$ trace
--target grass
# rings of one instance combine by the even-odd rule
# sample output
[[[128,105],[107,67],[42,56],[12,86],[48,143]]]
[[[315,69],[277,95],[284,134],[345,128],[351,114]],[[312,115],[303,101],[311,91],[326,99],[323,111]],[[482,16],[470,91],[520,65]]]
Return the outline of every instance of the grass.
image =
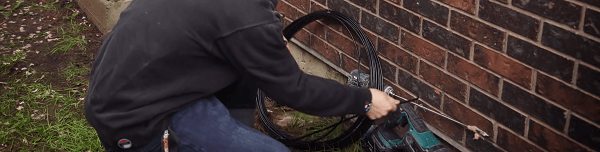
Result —
[[[82,35],[89,29],[84,25],[76,24],[77,13],[71,13],[61,23],[54,26],[60,41],[54,44],[50,43],[42,44],[30,52],[23,51],[14,53],[24,43],[28,44],[34,41],[45,40],[45,31],[30,40],[25,37],[22,42],[3,40],[4,49],[0,49],[0,94],[0,151],[103,151],[95,130],[87,124],[83,112],[83,101],[88,83],[85,77],[90,71],[89,64],[76,61],[77,57],[65,57],[60,60],[50,60],[46,62],[58,62],[50,65],[63,67],[44,67],[44,59],[59,56],[73,56],[86,54],[63,54],[53,55],[48,53],[69,52],[80,50],[86,50],[87,41]],[[31,6],[30,11],[51,11],[53,15],[61,12],[68,12],[72,9],[73,5],[60,6],[52,2],[39,5],[35,2],[28,2],[9,0],[12,6],[8,8],[0,7],[0,11],[5,19],[15,20],[12,14],[27,6]],[[2,30],[2,36],[20,31]],[[58,74],[44,68],[55,69],[62,69]],[[29,63],[35,63],[35,66],[30,66]],[[36,51],[41,52],[38,56]],[[65,84],[61,82],[70,82]]]
[[[87,27],[83,25],[78,25],[77,23],[71,22],[68,28],[65,28],[67,29],[61,27],[57,32],[58,33],[61,40],[55,44],[53,48],[50,52],[52,54],[59,52],[66,52],[73,49],[74,47],[78,47],[84,51],[84,54],[87,49],[84,47],[87,45],[87,41],[85,37],[81,36],[82,31],[88,30],[87,29]]]
[[[46,85],[38,83],[27,83],[27,81],[22,80],[18,82],[8,82],[5,87],[7,88],[0,97],[0,107],[2,122],[0,122],[0,143],[9,144],[5,146],[14,146],[20,151],[28,151],[32,150],[47,151],[61,150],[70,151],[84,151],[86,150],[97,151],[101,150],[100,143],[95,132],[87,123],[81,114],[84,94],[79,91],[72,91],[75,89],[68,89],[55,91],[51,85]],[[11,147],[9,149],[15,150]]]

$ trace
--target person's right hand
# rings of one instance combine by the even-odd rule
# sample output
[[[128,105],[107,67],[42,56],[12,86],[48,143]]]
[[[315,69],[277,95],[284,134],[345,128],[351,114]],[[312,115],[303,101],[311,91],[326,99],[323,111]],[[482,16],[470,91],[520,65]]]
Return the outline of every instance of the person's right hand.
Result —
[[[369,111],[367,111],[366,115],[371,119],[373,120],[381,118],[385,116],[390,112],[392,112],[396,110],[397,106],[400,102],[400,101],[394,99],[383,92],[376,89],[371,88],[370,91],[372,96],[371,107]]]

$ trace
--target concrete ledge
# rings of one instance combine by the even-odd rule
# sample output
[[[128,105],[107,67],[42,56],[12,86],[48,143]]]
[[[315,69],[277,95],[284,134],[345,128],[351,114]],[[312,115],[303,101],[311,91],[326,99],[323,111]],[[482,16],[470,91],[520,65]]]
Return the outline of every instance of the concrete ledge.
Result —
[[[103,34],[107,34],[117,22],[119,18],[120,13],[127,7],[131,0],[116,1],[106,0],[75,0],[81,9],[85,12],[89,19],[93,21],[93,22]]]

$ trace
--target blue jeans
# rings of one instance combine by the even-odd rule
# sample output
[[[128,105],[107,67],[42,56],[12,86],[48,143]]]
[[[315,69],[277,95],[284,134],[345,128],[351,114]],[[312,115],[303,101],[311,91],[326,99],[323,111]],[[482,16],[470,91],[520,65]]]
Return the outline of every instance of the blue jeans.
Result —
[[[193,105],[183,110],[176,113],[173,117],[171,127],[180,139],[178,146],[180,151],[184,152],[191,151],[206,151],[210,152],[217,151],[233,151],[273,152],[290,151],[287,147],[281,143],[245,125],[231,117],[226,107],[216,98],[211,96],[207,98],[202,99]]]

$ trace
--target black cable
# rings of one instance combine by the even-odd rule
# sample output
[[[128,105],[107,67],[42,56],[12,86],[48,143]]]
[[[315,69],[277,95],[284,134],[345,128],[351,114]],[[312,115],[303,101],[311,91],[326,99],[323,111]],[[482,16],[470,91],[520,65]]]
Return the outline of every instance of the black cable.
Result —
[[[264,127],[266,132],[274,138],[286,145],[286,146],[302,150],[326,150],[333,147],[340,148],[348,146],[357,141],[372,124],[372,120],[368,119],[365,115],[357,115],[347,119],[342,119],[337,123],[298,138],[293,138],[288,134],[283,131],[268,118],[268,113],[264,104],[265,95],[262,91],[258,90],[257,95],[257,106],[260,120]],[[357,46],[355,38],[353,34],[355,34],[365,49],[365,51],[369,60],[370,72],[370,87],[383,90],[384,88],[380,62],[372,43],[368,37],[357,22],[339,12],[328,10],[310,13],[296,20],[286,27],[282,32],[285,38],[289,40],[300,30],[305,26],[310,23],[317,20],[326,18],[336,20],[342,24],[350,34],[356,49],[359,52],[358,65],[360,69],[360,54],[361,50]],[[343,132],[337,137],[331,140],[319,141],[329,134],[342,123],[354,119],[356,120],[352,126]],[[309,141],[300,140],[322,131],[330,129],[323,137]]]

